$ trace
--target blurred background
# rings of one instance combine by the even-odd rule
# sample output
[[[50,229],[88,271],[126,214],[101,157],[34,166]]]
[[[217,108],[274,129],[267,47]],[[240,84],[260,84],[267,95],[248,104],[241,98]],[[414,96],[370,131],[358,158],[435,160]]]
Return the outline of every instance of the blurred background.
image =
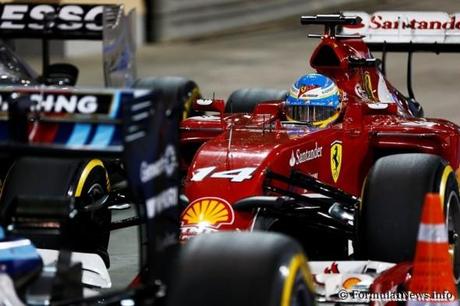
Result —
[[[451,13],[460,11],[460,3],[456,0],[363,0],[127,0],[105,2],[125,3],[126,10],[135,9],[137,13],[136,29],[138,77],[173,75],[185,76],[196,81],[204,95],[226,98],[233,90],[244,87],[287,88],[300,75],[310,70],[309,57],[318,40],[306,38],[309,32],[320,32],[321,28],[300,26],[299,15],[352,10],[371,12],[385,10],[443,11]],[[417,99],[422,103],[428,116],[441,117],[460,123],[456,88],[460,75],[459,68],[460,54],[415,54],[414,58],[413,85]],[[101,51],[100,43],[93,42],[54,42],[55,60],[73,63],[80,68],[80,86],[103,86]],[[387,72],[391,81],[404,92],[406,79],[406,54],[389,54]],[[28,42],[17,50],[37,65],[40,50],[37,44]],[[65,0],[64,2],[95,2],[87,0]]]

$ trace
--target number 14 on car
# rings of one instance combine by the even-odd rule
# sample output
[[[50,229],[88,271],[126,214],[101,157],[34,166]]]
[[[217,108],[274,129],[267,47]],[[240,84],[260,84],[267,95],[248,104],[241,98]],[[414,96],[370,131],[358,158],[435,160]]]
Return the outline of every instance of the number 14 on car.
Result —
[[[219,178],[230,179],[231,182],[241,182],[245,180],[251,179],[253,172],[257,169],[254,167],[248,167],[231,170],[223,171],[219,171],[215,172],[216,166],[201,168],[194,171],[191,181],[195,181],[196,182],[201,181],[207,177],[215,178]]]

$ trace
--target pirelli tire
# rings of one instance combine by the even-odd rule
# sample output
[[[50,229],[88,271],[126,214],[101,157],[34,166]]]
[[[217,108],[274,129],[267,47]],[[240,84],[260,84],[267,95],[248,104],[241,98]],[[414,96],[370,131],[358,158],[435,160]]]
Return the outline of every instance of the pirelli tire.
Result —
[[[246,88],[242,89],[239,89],[231,93],[227,101],[225,111],[227,113],[252,113],[256,105],[262,102],[267,101],[276,101],[283,100],[287,97],[288,93],[286,90],[282,90],[261,88]]]
[[[204,234],[192,239],[184,245],[179,255],[169,295],[168,306],[188,305],[193,306],[261,306],[306,306],[315,304],[312,278],[302,248],[293,240],[282,234],[258,232],[248,233],[227,232],[223,233]]]
[[[106,205],[104,208],[88,211],[81,211],[73,229],[73,235],[76,236],[82,235],[83,242],[77,246],[80,250],[99,254],[107,266],[111,266],[108,251],[108,246],[110,237],[111,212]],[[73,187],[74,192],[74,196],[83,209],[86,205],[90,205],[108,195],[111,187],[109,177],[103,161],[98,159],[83,161],[78,174],[78,179]]]
[[[66,247],[73,251],[93,253],[100,255],[108,267],[110,265],[109,256],[107,251],[110,233],[111,213],[107,206],[86,212],[85,208],[108,194],[110,189],[110,182],[103,162],[99,159],[83,160],[79,159],[32,157],[21,157],[16,160],[10,168],[6,177],[0,199],[0,218],[3,225],[9,225],[14,219],[16,203],[18,197],[39,198],[62,198],[73,197],[79,213],[69,223],[66,231],[67,235],[65,239]],[[44,229],[33,231],[17,229],[17,234],[31,239],[36,246],[40,248],[60,249],[63,247],[60,235],[54,235]]]
[[[460,231],[460,199],[457,180],[452,168],[447,162],[437,155],[412,153],[392,155],[379,159],[371,169],[364,184],[362,196],[362,202],[358,217],[358,239],[357,252],[358,256],[364,259],[378,260],[392,262],[412,261],[414,256],[419,225],[425,195],[430,192],[439,193],[442,199],[448,232],[450,251],[453,257],[455,275],[458,280],[460,273],[460,242],[457,238]]]
[[[192,80],[183,77],[171,76],[166,76],[164,77],[151,77],[139,79],[134,83],[133,88],[161,90],[165,99],[170,107],[176,109],[176,107],[182,108],[182,119],[185,119],[191,116],[201,115],[192,109],[192,105],[195,100],[201,98],[201,94],[198,85]]]

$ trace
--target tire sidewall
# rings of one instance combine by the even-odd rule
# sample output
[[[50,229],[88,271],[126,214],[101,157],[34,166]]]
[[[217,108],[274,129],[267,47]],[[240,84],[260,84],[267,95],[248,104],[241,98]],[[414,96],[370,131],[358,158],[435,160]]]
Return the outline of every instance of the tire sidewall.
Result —
[[[427,154],[398,154],[379,159],[370,171],[363,187],[361,206],[357,213],[356,224],[358,237],[355,242],[356,258],[394,262],[411,261],[414,256],[418,230],[425,194],[429,192],[441,193],[441,188],[445,188],[444,211],[450,192],[458,196],[458,186],[455,175],[448,163],[438,156]],[[458,212],[460,208],[456,205],[450,209]],[[460,250],[457,242],[456,251]],[[458,221],[454,226],[458,229]]]
[[[97,165],[91,168],[89,172],[85,174],[85,169],[94,160],[83,162],[73,190],[78,191],[78,185],[82,184],[81,192],[75,194],[76,202],[79,206],[80,213],[73,223],[73,235],[80,238],[80,246],[81,250],[99,254],[103,258],[107,265],[109,261],[107,252],[110,235],[111,211],[106,207],[88,212],[82,210],[86,205],[90,205],[96,200],[106,195],[110,192],[110,183],[106,169],[102,161],[97,162]],[[99,188],[102,192],[99,197],[94,199],[87,194],[95,187]]]

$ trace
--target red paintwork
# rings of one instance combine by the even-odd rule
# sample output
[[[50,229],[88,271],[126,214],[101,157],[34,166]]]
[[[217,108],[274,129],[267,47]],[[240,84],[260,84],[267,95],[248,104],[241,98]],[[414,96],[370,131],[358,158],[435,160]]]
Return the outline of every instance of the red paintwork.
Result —
[[[47,124],[41,123],[39,124],[35,122],[29,124],[29,141],[36,143],[53,143],[53,140],[54,141],[59,128],[59,124],[53,123],[55,124]]]
[[[359,197],[363,182],[371,166],[379,156],[403,152],[421,152],[438,154],[448,161],[455,171],[460,165],[459,144],[460,127],[446,120],[417,118],[410,112],[407,100],[387,81],[375,67],[352,68],[349,64],[349,57],[364,58],[372,58],[368,48],[361,39],[339,39],[324,37],[312,55],[311,64],[319,72],[332,78],[343,92],[344,103],[341,115],[337,121],[328,127],[321,129],[292,124],[284,124],[285,118],[282,101],[265,103],[258,106],[253,114],[230,114],[204,118],[200,117],[190,118],[181,122],[181,144],[184,154],[194,154],[194,150],[199,147],[193,159],[183,166],[188,172],[185,182],[184,191],[190,202],[202,197],[215,197],[223,199],[231,204],[242,198],[264,194],[262,188],[264,172],[267,168],[287,176],[292,168],[289,163],[293,151],[305,151],[322,147],[321,157],[293,166],[297,169],[315,176],[320,180]],[[215,166],[217,172],[248,167],[257,167],[251,179],[232,183],[230,179],[206,177],[198,182],[190,181],[197,169]],[[337,141],[342,141],[342,157],[341,170],[337,182],[333,180],[330,163],[331,145]],[[236,213],[235,222],[219,229],[250,230],[254,217],[253,213]],[[330,47],[339,59],[339,66],[313,65],[325,46]],[[385,109],[375,109],[379,101],[387,102]]]
[[[326,267],[324,270],[324,273],[327,274],[335,274],[333,273],[337,274],[341,272],[339,270],[338,268],[338,264],[335,262],[333,262],[330,267]]]
[[[408,284],[411,278],[412,263],[406,262],[402,262],[389,269],[385,271],[376,278],[370,287],[369,290],[370,293],[375,293],[386,294],[397,293],[403,291],[407,292]],[[373,306],[376,305],[381,305],[394,306],[398,305],[398,301],[388,299],[391,301],[383,302],[378,302],[374,301],[369,304]]]

